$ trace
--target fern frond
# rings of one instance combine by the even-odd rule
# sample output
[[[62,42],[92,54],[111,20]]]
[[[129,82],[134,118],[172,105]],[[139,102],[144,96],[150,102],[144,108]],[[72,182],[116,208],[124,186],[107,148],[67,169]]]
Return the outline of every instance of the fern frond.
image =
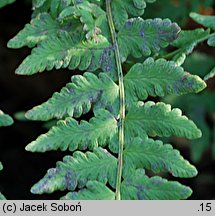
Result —
[[[162,97],[171,94],[179,95],[189,93],[198,92],[204,89],[206,86],[205,82],[203,81],[197,76],[192,75],[188,73],[184,72],[183,68],[179,67],[172,61],[167,61],[163,59],[159,59],[156,61],[153,60],[153,58],[149,58],[142,64],[138,63],[133,66],[129,71],[124,78],[126,95],[126,100],[128,104],[135,102],[139,100],[145,100],[149,96],[158,96]]]
[[[168,46],[172,42],[176,39],[180,30],[179,26],[175,23],[173,23],[168,19],[154,19],[144,20],[141,18],[134,18],[127,21],[122,29],[118,32],[118,40],[121,57],[125,62],[129,54],[136,58],[140,58],[142,56],[149,56],[152,52],[154,53],[159,52],[160,48],[164,48]]]
[[[131,107],[128,112],[125,119],[126,136],[129,141],[131,137],[140,136],[146,133],[150,136],[168,137],[173,135],[181,137],[185,137],[189,139],[195,139],[201,137],[201,132],[192,121],[187,118],[188,117],[182,116],[181,110],[176,108],[171,110],[171,106],[165,104],[161,102],[155,104],[154,102],[148,102],[143,105],[135,106]]]
[[[191,12],[190,15],[191,18],[196,22],[208,28],[214,29],[215,31],[215,16],[203,15],[197,13]]]
[[[109,141],[117,132],[117,123],[116,119],[112,115],[112,114],[105,110],[100,110],[95,111],[95,117],[91,118],[89,122],[81,121],[80,124],[74,119],[69,117],[64,121],[63,120],[58,122],[57,126],[55,126],[46,134],[42,135],[36,140],[29,144],[26,148],[26,150],[34,152],[42,152],[60,149],[64,151],[68,149],[71,151],[78,149],[84,150],[88,148],[91,149],[98,146],[102,146],[106,145]]]
[[[175,62],[179,62],[178,66],[183,64],[185,59],[186,59],[186,55],[188,55],[191,53],[198,43],[200,43],[205,37],[209,36],[210,32],[210,30],[205,30],[200,28],[198,29],[181,31],[178,38],[171,44],[179,49],[177,53],[174,57],[173,59]]]
[[[143,170],[136,170],[134,173],[122,182],[121,191],[122,189],[122,199],[127,200],[168,200],[185,199],[189,197],[191,195],[192,191],[189,187],[184,186],[177,182],[173,181],[167,181],[167,180],[160,177],[154,177],[150,178],[145,175],[145,171]]]
[[[32,187],[31,192],[36,194],[51,193],[58,190],[67,190],[71,191],[63,199],[151,199],[185,199],[191,195],[191,189],[176,182],[168,181],[158,176],[150,178],[145,174],[145,169],[155,173],[166,172],[171,174],[175,177],[189,178],[197,175],[197,169],[181,156],[179,151],[175,150],[170,144],[165,144],[161,141],[148,138],[151,137],[168,137],[173,135],[190,139],[196,139],[201,137],[201,132],[193,122],[183,115],[181,109],[172,109],[170,105],[164,103],[144,102],[149,96],[156,97],[163,97],[167,95],[180,95],[188,93],[197,93],[205,88],[206,84],[198,77],[185,72],[180,66],[191,51],[199,43],[210,38],[209,43],[213,45],[213,39],[209,30],[198,29],[193,31],[184,31],[179,35],[180,30],[179,26],[168,19],[143,19],[139,16],[143,14],[147,3],[151,3],[156,0],[104,0],[34,0],[33,4],[36,10],[33,15],[34,19],[14,38],[7,45],[16,48],[26,45],[30,47],[37,45],[17,69],[15,73],[23,75],[30,75],[47,70],[66,68],[70,70],[78,69],[86,72],[82,75],[76,75],[72,77],[70,82],[58,93],[54,93],[49,100],[26,113],[27,119],[47,121],[55,118],[61,120],[46,133],[40,136],[25,148],[32,152],[43,152],[56,150],[67,151],[75,151],[71,156],[65,156],[62,162],[57,162],[56,168],[50,169],[44,177]],[[161,55],[160,49],[171,45],[180,48],[157,60]],[[94,115],[89,121],[75,119],[92,110]],[[175,62],[164,60],[172,57]],[[111,150],[111,153],[101,147]]]
[[[110,108],[118,110],[118,86],[104,73],[100,73],[98,77],[91,73],[86,72],[83,76],[77,75],[72,77],[72,82],[62,89],[60,93],[56,93],[46,102],[41,105],[34,108],[26,113],[26,118],[33,120],[40,120],[45,121],[49,120],[53,118],[62,118],[68,115],[78,117],[90,111],[92,104],[98,108]]]
[[[197,28],[199,29],[191,30],[184,30],[180,32],[179,37],[171,44],[174,46],[178,48],[184,48],[185,50],[189,48],[190,47],[195,47],[198,42],[198,41],[207,36],[211,33],[210,32],[209,30],[205,30],[201,28]]]
[[[88,181],[92,181],[96,180],[104,184],[108,182],[115,188],[115,179],[117,168],[117,159],[105,150],[100,148],[96,148],[91,152],[84,153],[80,152],[74,152],[73,157],[69,156],[64,157],[63,162],[58,162],[57,167],[52,169],[48,170],[47,174],[37,183],[32,187],[31,192],[35,194],[51,193],[57,190],[62,190],[62,191],[67,189],[71,191],[75,190],[76,187],[81,188],[85,187]]]
[[[174,149],[170,144],[165,144],[161,141],[156,141],[143,136],[143,139],[137,138],[128,143],[124,151],[124,172],[126,176],[132,175],[133,170],[142,168],[146,169],[151,170],[155,173],[164,172],[170,172],[173,176],[183,178],[190,178],[196,176],[197,172],[196,168],[181,156],[179,151]]]
[[[13,124],[13,120],[9,115],[5,114],[0,110],[0,127],[5,126],[9,126]]]
[[[38,72],[42,72],[47,69],[47,70],[51,70],[55,67],[57,69],[69,67],[71,69],[79,68],[81,70],[95,71],[99,68],[103,68],[103,71],[109,72],[113,70],[113,66],[112,62],[113,54],[112,48],[110,44],[107,39],[102,36],[98,36],[99,40],[96,42],[93,40],[89,40],[85,42],[81,42],[77,43],[69,34],[62,33],[57,37],[51,37],[43,42],[36,48],[32,49],[32,54],[25,59],[21,65],[17,68],[16,73],[22,75],[30,75],[34,74]]]
[[[8,47],[11,48],[20,48],[24,46],[32,47],[51,36],[56,36],[61,32],[65,32],[70,31],[73,27],[73,25],[61,25],[58,21],[54,19],[47,13],[40,13],[36,18],[32,19],[30,24],[26,24],[26,25],[23,30],[22,30],[13,38],[8,42]]]
[[[60,199],[63,200],[115,200],[115,193],[103,184],[99,182],[93,181],[89,181],[86,186],[86,188],[81,190],[78,192],[71,192],[69,193],[65,196]]]

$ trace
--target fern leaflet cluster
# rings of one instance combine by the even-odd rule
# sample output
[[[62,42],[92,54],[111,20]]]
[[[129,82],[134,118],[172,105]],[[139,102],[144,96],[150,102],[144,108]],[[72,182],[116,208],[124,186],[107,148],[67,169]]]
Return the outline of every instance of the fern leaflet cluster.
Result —
[[[169,173],[176,177],[189,178],[197,176],[197,169],[181,156],[179,152],[170,145],[156,139],[160,137],[166,137],[175,136],[196,139],[201,137],[201,132],[193,122],[183,115],[180,109],[172,109],[169,104],[149,101],[149,97],[163,97],[167,95],[180,95],[190,93],[198,93],[206,87],[205,82],[197,76],[188,73],[176,62],[160,58],[160,51],[175,42],[179,48],[184,41],[178,37],[180,30],[179,26],[168,19],[142,19],[147,3],[153,3],[155,0],[99,0],[75,0],[59,1],[33,0],[34,10],[32,21],[23,28],[7,45],[11,48],[19,48],[23,46],[34,47],[31,54],[27,57],[16,70],[17,74],[30,75],[48,70],[66,68],[72,71],[79,69],[83,75],[73,75],[70,82],[59,92],[54,94],[49,100],[27,112],[26,117],[31,120],[46,121],[53,119],[60,120],[47,133],[40,136],[34,141],[27,145],[26,150],[34,152],[46,152],[60,149],[61,151],[70,150],[71,156],[65,156],[62,162],[57,162],[56,168],[50,169],[44,177],[32,187],[31,191],[36,194],[51,193],[57,190],[69,190],[70,192],[61,199],[141,199],[186,199],[191,195],[192,190],[176,181],[169,181],[159,176],[160,172]],[[94,116],[88,121],[76,119],[91,111]],[[150,175],[146,171],[152,171],[154,176]]]
[[[176,40],[171,44],[177,49],[174,51],[163,56],[169,59],[173,59],[178,65],[183,65],[186,69],[192,73],[198,74],[203,79],[207,82],[215,76],[215,69],[214,60],[215,59],[211,58],[211,63],[207,63],[207,67],[205,67],[205,61],[209,62],[209,56],[202,53],[194,51],[197,46],[203,42],[207,43],[210,48],[215,46],[214,39],[215,41],[215,16],[203,15],[197,13],[191,12],[190,16],[193,20],[205,28],[199,28],[192,30],[181,31],[181,32],[177,40]],[[202,159],[203,154],[210,148],[212,149],[212,155],[215,159],[215,146],[214,141],[215,137],[214,135],[215,121],[213,120],[214,104],[214,93],[210,91],[210,87],[206,91],[198,95],[193,94],[189,95],[182,96],[175,100],[173,96],[168,96],[162,100],[168,103],[172,103],[174,106],[182,108],[188,116],[195,120],[196,123],[203,133],[202,137],[196,140],[188,142],[191,149],[191,157],[193,161],[198,162]],[[212,125],[212,127],[208,124],[207,119],[209,115]],[[193,66],[188,66],[187,62]],[[198,67],[203,64],[202,68]],[[201,101],[201,104],[198,102]]]

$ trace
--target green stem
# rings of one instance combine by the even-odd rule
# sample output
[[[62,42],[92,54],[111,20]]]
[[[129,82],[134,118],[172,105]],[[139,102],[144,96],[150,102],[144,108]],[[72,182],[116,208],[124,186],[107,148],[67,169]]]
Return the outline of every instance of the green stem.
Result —
[[[106,6],[108,21],[112,39],[115,54],[115,58],[117,67],[119,86],[120,106],[119,126],[119,145],[118,164],[117,176],[116,185],[116,200],[120,200],[121,198],[121,190],[120,192],[122,178],[123,160],[124,140],[124,130],[125,110],[125,97],[124,82],[123,77],[124,79],[122,68],[119,51],[119,49],[116,37],[116,33],[113,21],[111,7],[111,0],[106,0]]]
[[[180,48],[172,52],[158,58],[164,58],[168,59],[172,57],[181,52],[184,48],[182,48],[184,47]],[[196,41],[196,44],[203,42],[206,40],[210,39],[210,38],[215,36],[215,33],[211,33],[213,34],[210,34]]]

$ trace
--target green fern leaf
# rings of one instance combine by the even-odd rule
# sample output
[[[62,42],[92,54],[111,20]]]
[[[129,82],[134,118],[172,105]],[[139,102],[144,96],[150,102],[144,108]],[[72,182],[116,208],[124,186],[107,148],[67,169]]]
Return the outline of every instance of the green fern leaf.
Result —
[[[0,171],[4,170],[3,169],[3,166],[1,162],[0,163]]]
[[[125,84],[126,96],[127,103],[136,102],[139,100],[143,100],[147,99],[148,95],[153,96],[158,96],[162,97],[170,94],[174,94],[179,95],[188,93],[197,92],[196,93],[204,89],[206,85],[203,80],[202,80],[197,76],[192,75],[188,73],[184,72],[183,68],[179,67],[172,61],[169,62],[163,59],[159,59],[155,62],[151,57],[142,64],[139,63],[133,66],[126,75],[124,79]]]
[[[164,137],[162,136],[168,137],[173,135],[181,137],[185,137],[189,139],[195,139],[201,137],[201,132],[192,121],[187,118],[188,117],[182,116],[181,109],[175,109],[171,110],[171,106],[165,104],[161,102],[155,104],[154,102],[148,102],[143,105],[135,106],[131,107],[126,117],[125,122],[125,126],[126,130],[127,140],[130,140],[132,137],[139,136],[141,137],[145,132],[150,136],[157,136]]]
[[[165,144],[161,141],[156,141],[148,139],[146,135],[143,139],[135,139],[130,142],[126,147],[124,151],[124,171],[127,177],[128,176],[132,175],[132,171],[136,169],[144,168],[150,170],[151,170],[155,173],[164,172],[170,172],[174,177],[188,178],[193,177],[197,175],[197,169],[193,166],[186,160],[181,156],[178,150],[174,150],[170,144]]]
[[[44,5],[46,1],[47,2],[49,0],[33,0],[33,6],[36,8],[38,8]]]
[[[209,35],[210,31],[202,29],[203,28],[197,28],[199,29],[191,30],[184,30],[180,32],[179,37],[171,44],[174,46],[179,48],[187,46],[187,47],[193,44],[197,45],[198,41],[205,37]]]
[[[62,200],[115,200],[115,193],[113,192],[107,187],[103,184],[99,182],[93,181],[89,181],[86,186],[86,189],[81,190],[78,192],[72,192],[68,193],[65,197],[62,197]]]
[[[5,196],[1,193],[0,194],[0,200],[6,200]]]
[[[42,13],[32,20],[30,24],[26,24],[26,25],[23,30],[22,30],[13,38],[8,42],[8,47],[11,48],[20,48],[24,46],[27,46],[32,47],[36,45],[38,43],[50,37],[50,36],[54,36],[61,32],[65,32],[71,30],[72,27],[69,25],[61,25],[58,21],[53,19],[48,13]]]
[[[32,49],[32,54],[25,59],[21,65],[17,68],[16,73],[22,75],[30,75],[34,74],[38,72],[42,72],[47,69],[47,70],[51,70],[55,67],[57,69],[69,67],[71,69],[79,68],[81,70],[85,70],[94,71],[101,67],[105,71],[109,72],[113,70],[112,65],[113,52],[110,44],[103,36],[98,36],[99,40],[97,42],[90,40],[86,42],[82,42],[76,43],[74,38],[71,37],[67,34],[61,34],[57,37],[51,37],[43,42],[36,48]]]
[[[207,43],[208,43],[209,46],[214,47],[215,47],[215,36],[214,36],[210,38],[209,38]]]
[[[130,53],[134,58],[139,58],[142,56],[149,56],[153,52],[158,52],[162,46],[163,49],[168,46],[172,42],[176,39],[178,34],[180,30],[179,26],[175,23],[173,23],[168,19],[164,19],[144,20],[140,18],[135,18],[127,21],[123,28],[118,32],[118,38],[119,48],[122,60],[125,61]]]
[[[186,55],[190,54],[198,43],[199,43],[206,37],[210,34],[210,30],[206,30],[199,28],[200,29],[181,31],[178,38],[171,44],[174,46],[181,49],[179,51],[174,57],[173,60],[176,61],[184,56],[186,57]],[[183,61],[182,62],[183,64]]]
[[[97,25],[96,25],[99,19],[100,21],[101,16],[105,16],[106,18],[106,14],[98,5],[88,2],[89,1],[84,1],[79,4],[73,6],[67,7],[60,13],[59,18],[60,20],[64,20],[70,18],[70,17],[75,18],[77,18],[77,16],[84,25],[83,29],[89,32],[87,34],[87,39],[92,38],[96,39],[96,35],[100,33],[100,32]]]
[[[192,12],[191,14],[190,12],[190,17],[195,21],[200,24],[206,27],[213,29],[215,29],[215,16],[203,15],[196,13]]]
[[[0,8],[1,8],[16,1],[17,0],[1,0],[0,3]]]
[[[71,0],[32,0],[33,8],[34,10],[32,16],[34,18],[38,15],[45,12],[45,13],[49,13],[53,18],[57,18],[59,14],[64,8],[69,6],[71,4]]]
[[[156,1],[157,0],[114,0],[116,1],[112,1],[111,7],[112,7],[114,23],[115,23],[116,29],[121,29],[129,17],[129,15],[135,16],[135,17],[143,15],[146,6],[146,2],[148,3],[152,3]]]
[[[91,73],[86,72],[83,76],[77,75],[72,77],[72,83],[67,84],[67,86],[62,89],[60,93],[54,93],[51,99],[41,105],[34,108],[26,113],[26,118],[33,120],[40,120],[45,121],[49,120],[53,118],[62,118],[68,115],[71,116],[80,117],[84,112],[84,114],[90,111],[92,104],[96,107],[110,108],[113,104],[118,104],[118,87],[106,74],[102,73],[99,74],[99,77]],[[118,110],[116,105],[114,109]]]
[[[9,115],[5,114],[0,110],[0,127],[5,126],[9,126],[13,124],[13,120]]]
[[[35,194],[51,193],[57,190],[62,190],[62,191],[67,189],[71,191],[75,190],[77,186],[81,188],[85,187],[88,181],[92,181],[96,180],[105,184],[108,182],[115,188],[115,179],[117,168],[117,159],[105,150],[100,148],[96,148],[91,152],[84,153],[80,152],[74,152],[73,157],[69,156],[64,157],[63,162],[58,162],[57,167],[52,169],[48,170],[47,174],[36,184],[32,187],[31,192]]]
[[[214,77],[215,75],[215,66],[211,71],[211,72],[207,74],[204,78],[205,82],[206,81]]]
[[[83,2],[83,0],[81,1],[79,0],[44,0],[33,0],[33,9],[34,7],[33,17],[34,17],[40,13],[47,12],[51,14],[53,16],[51,17],[57,18],[60,13],[66,8],[72,5],[77,5]],[[87,0],[84,0],[85,1]]]
[[[63,120],[58,122],[57,126],[55,126],[46,134],[42,135],[36,140],[29,144],[26,148],[27,151],[38,152],[43,152],[47,151],[60,149],[64,151],[68,149],[71,151],[78,149],[84,150],[88,148],[91,149],[99,145],[102,146],[106,145],[111,138],[116,134],[117,130],[117,122],[115,118],[107,111],[103,110],[97,110],[95,113],[95,117],[90,119],[89,123],[85,121],[81,121],[80,124],[74,119],[69,117],[64,121]]]
[[[192,193],[192,190],[188,187],[184,186],[177,182],[171,181],[167,181],[167,180],[160,177],[154,177],[150,178],[146,176],[144,170],[138,170],[132,175],[123,181],[121,188],[122,192],[122,199],[127,200],[174,200],[185,199],[189,197]]]
[[[52,0],[50,3],[50,11],[52,15],[52,16],[57,18],[62,11],[66,8],[67,8],[76,1],[66,0]]]

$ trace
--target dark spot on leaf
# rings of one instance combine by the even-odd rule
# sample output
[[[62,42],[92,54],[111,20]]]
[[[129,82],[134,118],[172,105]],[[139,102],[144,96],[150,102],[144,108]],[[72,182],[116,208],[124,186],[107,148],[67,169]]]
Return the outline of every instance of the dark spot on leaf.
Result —
[[[132,21],[128,21],[125,26],[126,28],[130,29],[132,27],[133,23]]]
[[[70,171],[68,171],[65,176],[65,188],[66,188],[71,191],[72,191],[76,188],[77,184],[77,180],[76,175],[74,172]]]
[[[146,200],[145,193],[145,187],[143,185],[139,185],[136,187],[138,190],[137,194],[138,200]]]
[[[140,34],[141,37],[145,37],[145,33],[143,29],[141,29]]]

